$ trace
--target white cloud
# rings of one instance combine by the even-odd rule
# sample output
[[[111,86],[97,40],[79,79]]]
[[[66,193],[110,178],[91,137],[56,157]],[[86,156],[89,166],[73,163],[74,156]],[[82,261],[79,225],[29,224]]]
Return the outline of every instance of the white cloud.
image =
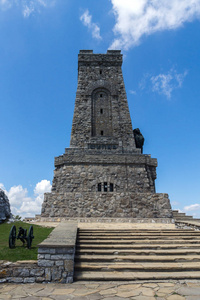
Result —
[[[137,94],[136,91],[132,90],[128,91],[131,93],[129,94],[136,95]]]
[[[185,77],[187,74],[187,70],[182,73],[177,73],[177,71],[173,68],[171,68],[168,72],[159,74],[160,75],[153,76],[149,74],[145,74],[139,85],[140,89],[150,88],[153,92],[157,92],[158,94],[162,94],[166,96],[169,100],[170,99],[173,91],[179,88],[181,88]]]
[[[200,204],[191,204],[193,205],[186,206],[184,207],[184,211],[188,212],[189,211],[193,211],[200,210]]]
[[[44,197],[44,193],[52,191],[51,190],[51,186],[50,181],[46,180],[43,180],[38,183],[37,183],[35,188],[34,191],[37,203],[39,203],[41,205],[43,201]]]
[[[176,70],[172,69],[167,73],[165,74],[160,74],[156,76],[152,76],[151,78],[152,86],[152,90],[153,92],[157,92],[160,94],[164,94],[169,100],[171,97],[171,95],[173,91],[174,90],[181,87],[184,79],[187,74],[187,70],[183,73],[178,74]]]
[[[117,35],[110,48],[115,49],[122,49],[128,50],[132,46],[136,46],[141,42],[141,38],[146,35],[150,35],[158,31],[168,30],[172,30],[182,26],[186,22],[190,22],[195,19],[200,18],[200,0],[127,0],[110,0],[113,6],[113,12],[116,18],[116,23],[114,27],[114,34]]]
[[[99,40],[102,39],[100,33],[100,28],[97,24],[92,22],[92,17],[89,13],[88,9],[81,15],[80,19],[85,26],[89,28],[88,29],[92,32],[93,39],[94,38]]]
[[[12,7],[20,7],[23,15],[26,18],[30,16],[31,14],[40,12],[41,8],[50,7],[54,5],[55,1],[56,0],[0,0],[0,9],[5,10],[6,10]]]
[[[25,6],[23,10],[23,13],[24,17],[29,17],[30,15],[30,14],[34,12],[34,7],[26,6]]]
[[[11,187],[9,191],[6,191],[4,185],[0,182],[0,186],[5,192],[8,197],[10,203],[11,209],[12,214],[17,215],[21,215],[19,216],[26,217],[35,216],[35,214],[40,214],[41,210],[41,206],[43,201],[45,191],[46,192],[50,192],[51,190],[51,186],[50,181],[46,180],[42,180],[36,184],[34,191],[34,197],[29,197],[28,194],[28,190],[20,185]]]
[[[3,184],[1,182],[0,184],[0,188],[4,191],[5,191],[5,188]]]
[[[197,204],[192,204],[188,206],[186,206],[183,208],[183,212],[187,214],[185,215],[191,215],[195,218],[199,218],[200,216],[200,204],[196,203]]]

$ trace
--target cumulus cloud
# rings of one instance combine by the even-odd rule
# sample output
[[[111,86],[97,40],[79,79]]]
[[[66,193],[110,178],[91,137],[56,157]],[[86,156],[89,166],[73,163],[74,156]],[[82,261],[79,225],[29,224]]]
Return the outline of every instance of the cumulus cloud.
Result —
[[[98,40],[102,39],[100,33],[100,28],[97,24],[92,22],[92,17],[89,13],[88,9],[81,15],[80,19],[85,26],[91,31],[93,38],[98,39]]]
[[[6,10],[12,7],[20,7],[23,15],[26,18],[30,16],[31,14],[40,12],[41,9],[45,7],[49,7],[54,5],[55,1],[56,0],[0,0],[0,7],[2,10]]]
[[[191,215],[196,218],[199,218],[200,216],[200,204],[196,203],[197,204],[192,204],[188,206],[186,206],[183,208],[183,212],[187,214],[185,215]]]
[[[137,46],[141,42],[141,38],[146,35],[150,35],[158,31],[168,30],[172,30],[182,26],[186,22],[190,22],[200,17],[200,0],[133,0],[110,0],[112,4],[114,14],[116,19],[116,23],[114,27],[114,33],[116,36],[110,48],[115,49],[120,49],[122,48],[126,50],[133,46]]]
[[[150,74],[145,74],[142,79],[139,85],[140,89],[144,90],[145,89],[151,89],[151,91],[156,92],[159,94],[163,94],[164,95],[169,99],[170,99],[173,91],[177,89],[182,87],[183,81],[187,74],[187,70],[182,73],[178,73],[174,68],[171,68],[168,72],[159,74],[155,76],[153,76]]]
[[[172,91],[183,86],[182,85],[184,79],[187,74],[187,71],[178,74],[176,70],[172,69],[167,73],[165,74],[160,74],[156,76],[152,76],[151,78],[152,86],[152,90],[153,92],[157,92],[160,94],[164,94],[169,100],[171,97]]]
[[[200,210],[200,204],[191,204],[193,205],[186,206],[184,207],[184,211],[193,211]]]
[[[34,190],[34,196],[29,198],[28,194],[28,190],[20,185],[11,187],[9,191],[7,191],[2,183],[0,183],[0,188],[2,188],[5,192],[8,197],[10,203],[11,209],[12,214],[17,215],[19,215],[23,217],[28,217],[33,216],[36,214],[40,214],[41,210],[41,206],[43,201],[45,191],[46,192],[50,192],[51,190],[51,186],[50,181],[46,180],[41,180],[43,181],[38,182],[35,187]]]

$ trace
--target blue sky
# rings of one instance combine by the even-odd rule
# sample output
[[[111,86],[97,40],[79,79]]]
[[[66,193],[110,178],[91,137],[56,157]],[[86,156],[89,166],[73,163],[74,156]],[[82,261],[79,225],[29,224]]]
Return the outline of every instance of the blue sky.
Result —
[[[0,153],[0,187],[5,190],[10,200],[12,211],[15,215],[30,216],[40,212],[44,192],[50,191],[54,167],[54,157],[63,154],[65,147],[69,146],[70,136],[77,82],[77,56],[80,49],[93,49],[95,53],[106,53],[107,49],[121,49],[124,56],[123,72],[133,127],[139,127],[145,138],[144,152],[158,159],[156,187],[158,192],[168,193],[173,207],[200,218],[200,178],[199,174],[200,164],[200,120],[199,116],[200,108],[200,0],[100,0],[0,0],[0,138],[1,142]]]

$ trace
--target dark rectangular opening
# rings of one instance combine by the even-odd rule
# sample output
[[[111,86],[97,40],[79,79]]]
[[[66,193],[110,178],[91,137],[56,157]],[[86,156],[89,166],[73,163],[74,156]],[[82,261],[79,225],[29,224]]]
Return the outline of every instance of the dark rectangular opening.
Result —
[[[98,192],[101,192],[101,183],[98,183]]]
[[[108,189],[107,182],[104,182],[104,192],[107,192]]]
[[[103,109],[100,109],[100,113],[103,114]]]
[[[110,192],[113,192],[113,183],[110,183]]]
[[[103,136],[103,131],[101,131],[101,136]]]

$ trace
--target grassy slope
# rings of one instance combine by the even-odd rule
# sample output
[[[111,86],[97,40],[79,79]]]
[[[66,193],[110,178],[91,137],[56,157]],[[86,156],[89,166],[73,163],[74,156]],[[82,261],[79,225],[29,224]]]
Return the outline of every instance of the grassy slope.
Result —
[[[33,230],[34,240],[33,238],[31,249],[26,249],[28,248],[24,247],[21,241],[16,239],[16,246],[14,249],[10,249],[8,244],[9,236],[10,231],[12,226],[15,225],[16,227],[17,233],[18,235],[18,230],[20,226],[27,230],[27,233],[31,224],[25,223],[20,221],[9,224],[6,223],[0,224],[0,260],[16,261],[21,260],[36,260],[37,258],[37,245],[45,239],[51,232],[54,228],[47,228],[36,225],[33,225]]]

